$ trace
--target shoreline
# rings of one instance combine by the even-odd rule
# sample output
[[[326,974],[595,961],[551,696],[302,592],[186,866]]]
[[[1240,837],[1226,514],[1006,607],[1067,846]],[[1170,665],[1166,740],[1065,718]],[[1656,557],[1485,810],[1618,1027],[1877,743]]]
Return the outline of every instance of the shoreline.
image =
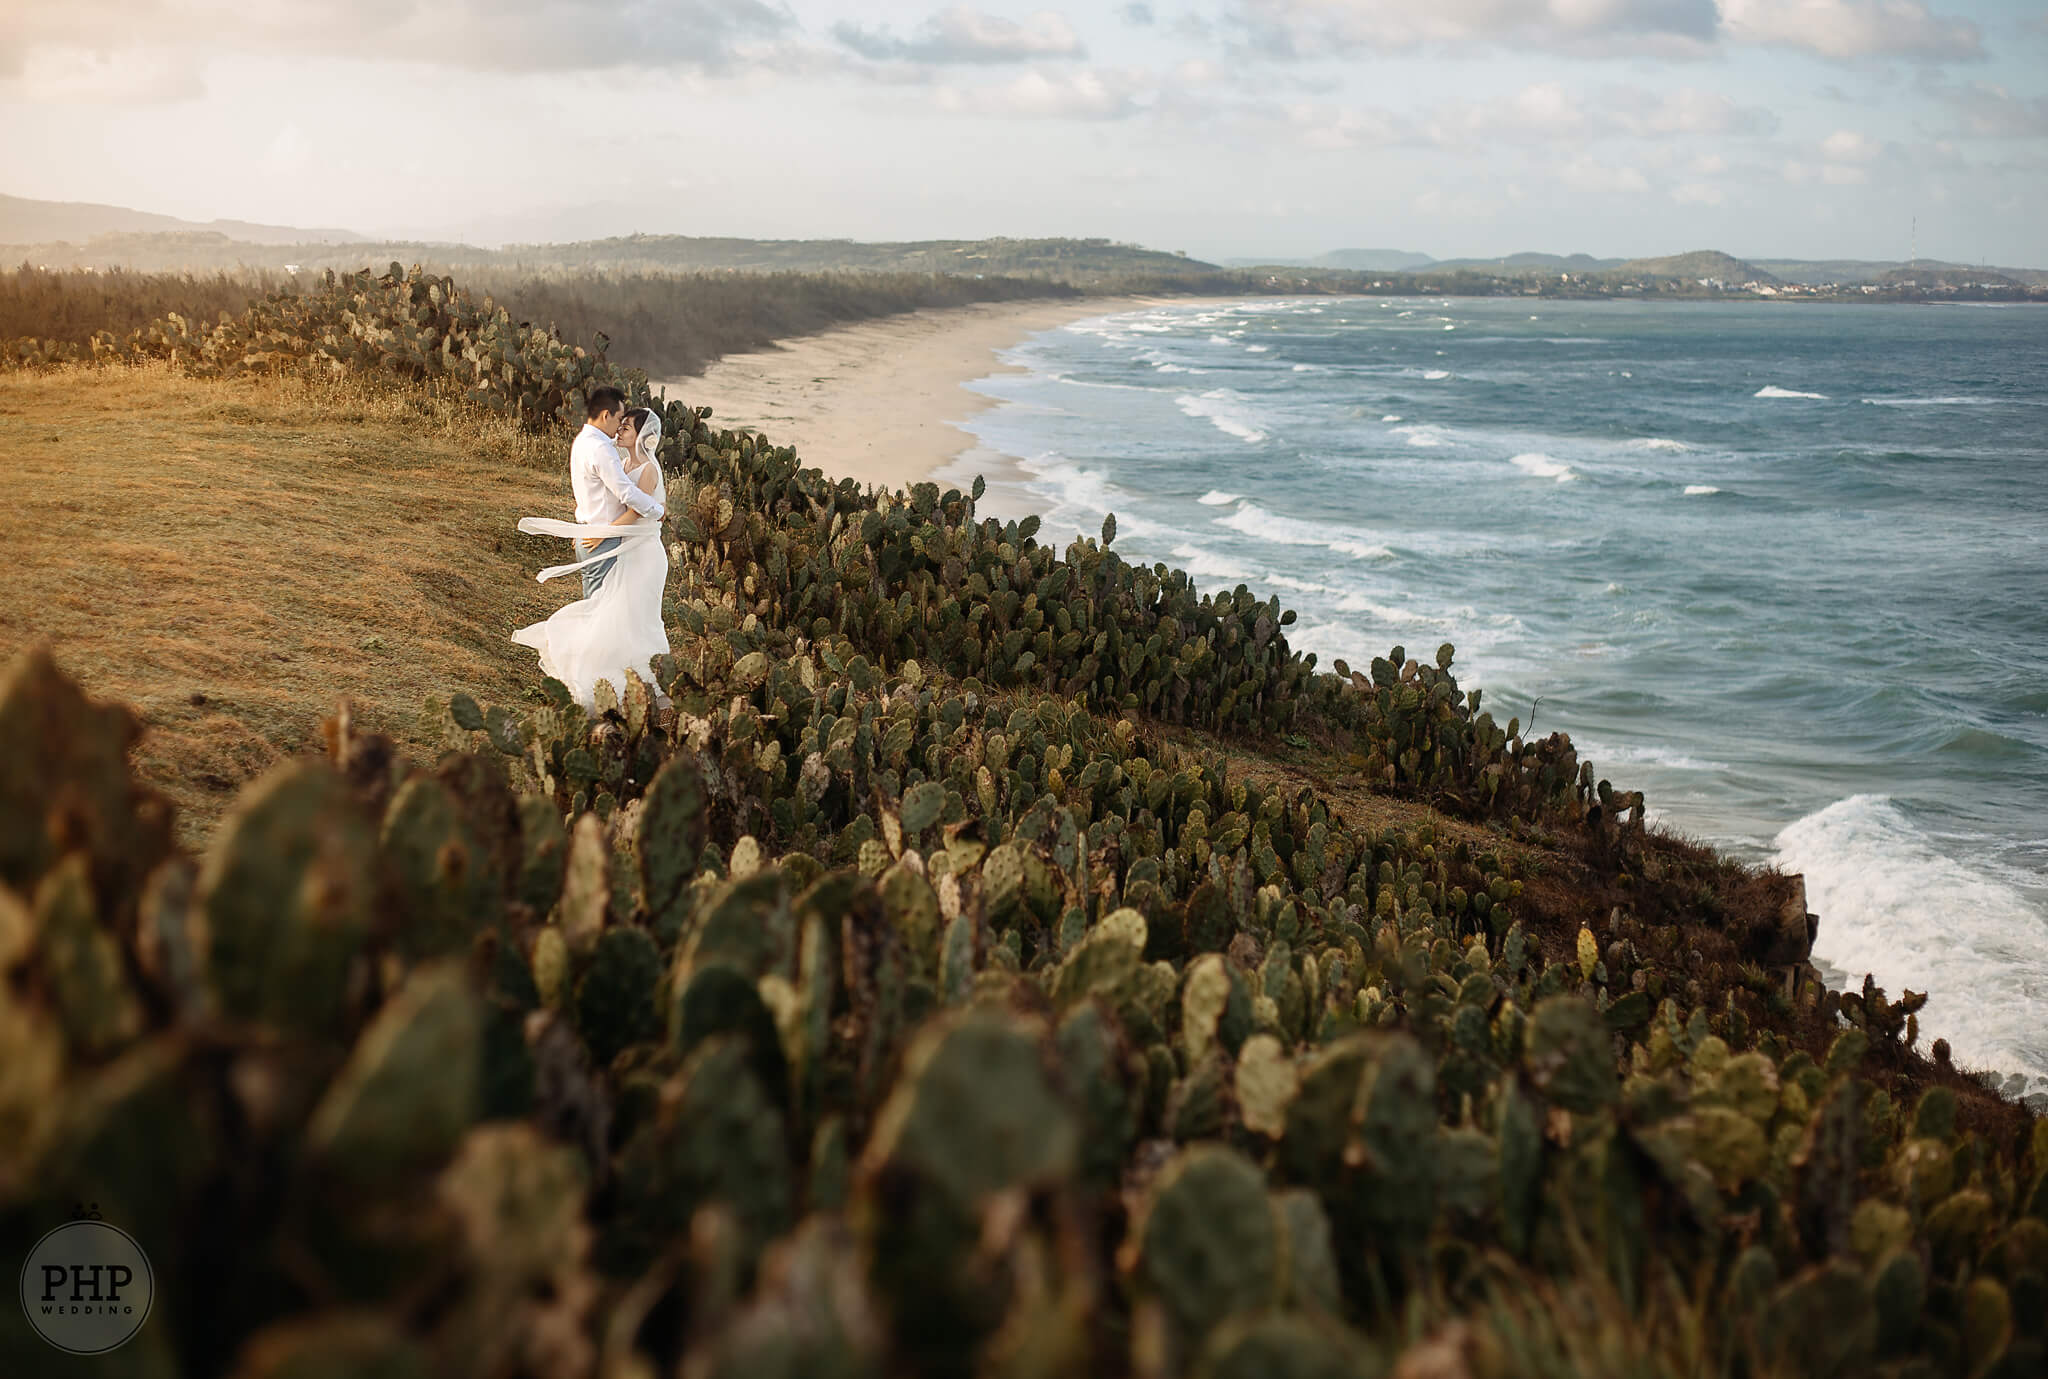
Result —
[[[793,338],[764,350],[722,357],[697,377],[654,381],[669,397],[711,406],[714,426],[763,431],[774,444],[793,445],[806,466],[890,490],[932,479],[973,453],[988,457],[992,485],[1019,460],[986,447],[962,424],[998,402],[966,385],[999,374],[1024,371],[998,357],[1035,334],[1099,316],[1160,305],[1203,305],[1244,300],[1236,297],[1108,296],[930,308]]]

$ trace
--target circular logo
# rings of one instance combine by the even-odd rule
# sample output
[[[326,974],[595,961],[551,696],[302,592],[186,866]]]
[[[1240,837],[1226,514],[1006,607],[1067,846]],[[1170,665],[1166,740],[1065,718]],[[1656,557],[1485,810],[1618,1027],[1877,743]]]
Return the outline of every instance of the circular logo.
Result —
[[[46,1233],[28,1254],[20,1276],[20,1300],[35,1330],[50,1344],[71,1353],[85,1355],[109,1352],[129,1340],[146,1320],[154,1294],[153,1271],[141,1247],[127,1232],[99,1220],[73,1220]]]

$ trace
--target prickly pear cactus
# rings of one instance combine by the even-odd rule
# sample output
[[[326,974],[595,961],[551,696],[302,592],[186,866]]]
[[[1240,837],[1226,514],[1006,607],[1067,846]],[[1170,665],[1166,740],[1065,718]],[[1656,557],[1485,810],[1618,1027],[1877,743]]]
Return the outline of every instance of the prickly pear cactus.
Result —
[[[313,1034],[336,1034],[346,1021],[350,987],[372,929],[378,854],[372,828],[341,777],[321,763],[294,762],[280,767],[250,788],[224,823],[201,868],[197,892],[209,936],[208,973],[222,1014]]]
[[[415,969],[360,1036],[347,1061],[315,1109],[306,1131],[307,1147],[326,1171],[352,1184],[388,1184],[423,1167],[436,1166],[451,1153],[480,1110],[482,1007],[462,967],[444,962]]]
[[[1148,1195],[1135,1234],[1134,1282],[1145,1292],[1160,1299],[1179,1334],[1191,1343],[1234,1314],[1258,1311],[1277,1302],[1283,1278],[1282,1237],[1259,1170],[1241,1155],[1222,1146],[1200,1145],[1184,1151],[1161,1172]]]

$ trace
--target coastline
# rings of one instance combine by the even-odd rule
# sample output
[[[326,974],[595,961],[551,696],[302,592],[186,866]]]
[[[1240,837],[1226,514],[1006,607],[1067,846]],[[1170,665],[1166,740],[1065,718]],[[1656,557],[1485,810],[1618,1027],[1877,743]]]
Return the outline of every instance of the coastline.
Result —
[[[759,429],[776,444],[793,445],[804,462],[831,476],[891,489],[930,479],[972,451],[989,458],[992,482],[1014,459],[987,449],[960,425],[996,402],[964,386],[979,379],[1020,369],[997,356],[1038,332],[1097,316],[1158,305],[1197,305],[1240,298],[1116,296],[981,304],[923,310],[798,337],[761,351],[723,357],[699,376],[655,382],[669,396],[712,407],[712,422],[722,427]]]

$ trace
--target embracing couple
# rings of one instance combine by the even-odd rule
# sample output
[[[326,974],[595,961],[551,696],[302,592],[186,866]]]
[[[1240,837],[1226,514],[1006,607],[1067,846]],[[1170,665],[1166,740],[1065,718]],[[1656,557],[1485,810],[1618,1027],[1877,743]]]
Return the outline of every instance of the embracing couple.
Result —
[[[573,442],[570,467],[576,521],[524,517],[517,528],[526,534],[564,536],[573,542],[574,561],[540,571],[541,582],[570,573],[581,574],[584,596],[541,623],[516,630],[511,640],[537,650],[543,673],[561,681],[584,708],[594,711],[596,684],[603,679],[623,695],[629,668],[654,690],[657,705],[667,705],[649,662],[670,651],[661,614],[669,562],[663,541],[664,487],[656,454],[661,436],[661,414],[647,407],[628,408],[623,391],[605,385],[587,396],[587,421]]]

